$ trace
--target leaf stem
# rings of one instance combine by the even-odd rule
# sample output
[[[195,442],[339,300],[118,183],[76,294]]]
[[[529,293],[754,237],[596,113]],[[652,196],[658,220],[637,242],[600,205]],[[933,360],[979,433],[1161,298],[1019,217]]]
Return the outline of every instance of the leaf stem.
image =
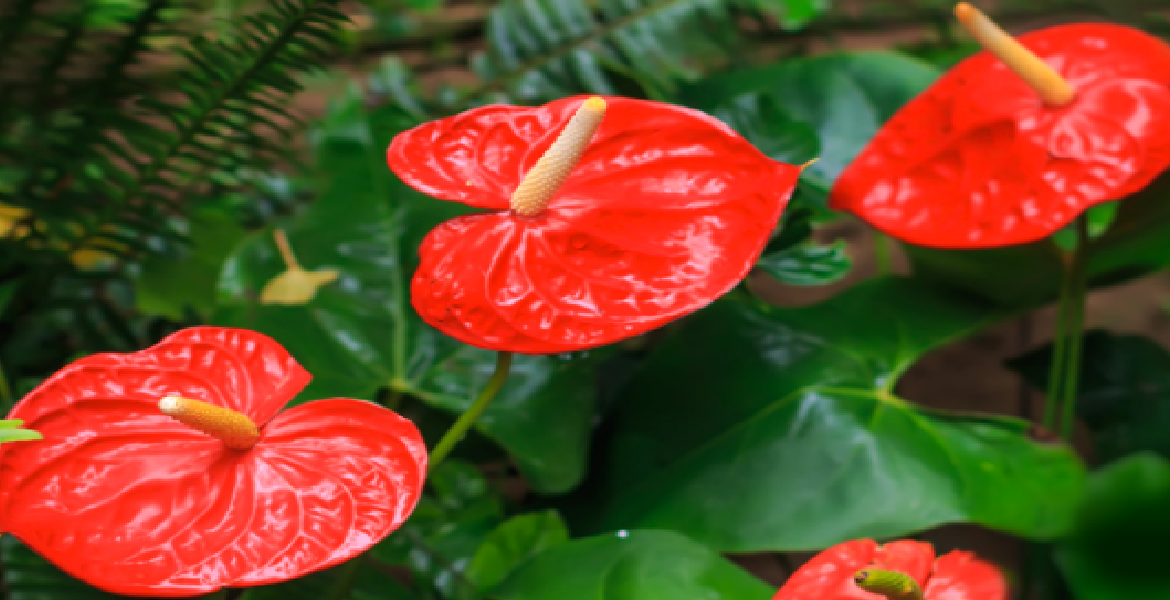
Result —
[[[1063,377],[1062,396],[1062,416],[1060,429],[1062,437],[1068,441],[1072,441],[1076,416],[1081,355],[1085,317],[1088,273],[1087,268],[1090,241],[1087,216],[1083,215],[1076,219],[1076,245],[1067,277],[1071,280],[1069,319],[1066,331],[1067,345]]]
[[[512,361],[512,353],[500,351],[497,356],[497,363],[494,373],[473,403],[456,421],[431,452],[429,459],[429,469],[433,471],[446,457],[458,442],[462,440],[502,387],[508,376]]]

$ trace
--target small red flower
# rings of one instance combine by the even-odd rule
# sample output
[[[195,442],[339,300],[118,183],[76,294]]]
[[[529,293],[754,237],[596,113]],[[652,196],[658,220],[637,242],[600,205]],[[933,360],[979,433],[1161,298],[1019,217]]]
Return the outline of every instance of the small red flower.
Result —
[[[247,330],[199,327],[182,330],[148,349],[130,354],[99,354],[78,360],[56,373],[19,402],[11,414],[42,433],[44,440],[0,446],[0,532],[10,532],[64,571],[95,586],[119,594],[161,597],[193,596],[230,586],[249,586],[279,582],[343,562],[378,542],[405,521],[419,499],[426,469],[426,449],[417,428],[407,420],[372,403],[348,399],[316,400],[278,413],[312,378],[275,340]]]
[[[1110,24],[1087,23],[1058,26],[1021,36],[1018,43],[1044,62],[1029,66],[1026,54],[970,6],[962,5],[955,11],[973,30],[990,49],[1006,43],[1005,60],[1020,69],[1040,70],[1031,86],[1005,66],[1005,62],[985,50],[956,66],[894,116],[838,179],[830,196],[831,207],[858,215],[876,228],[903,241],[926,246],[954,248],[994,247],[1036,241],[1055,232],[1092,206],[1116,200],[1140,190],[1170,165],[1170,46],[1138,30]],[[1056,87],[1046,100],[1036,90]]]
[[[863,539],[843,543],[825,550],[809,561],[793,574],[772,600],[884,600],[882,595],[865,591],[854,582],[858,572],[868,568],[898,572],[912,579],[926,600],[1007,600],[1009,586],[1000,570],[967,552],[954,551],[936,559],[933,547],[928,543],[904,540],[878,546],[873,540]]]
[[[772,161],[717,119],[690,109],[640,99],[578,97],[556,101],[540,107],[486,106],[400,133],[388,147],[388,166],[410,186],[433,196],[491,211],[448,220],[429,233],[420,246],[421,264],[412,281],[412,303],[426,322],[460,341],[488,349],[536,354],[570,351],[599,346],[640,334],[703,307],[735,286],[754,265],[796,184],[800,168]]]

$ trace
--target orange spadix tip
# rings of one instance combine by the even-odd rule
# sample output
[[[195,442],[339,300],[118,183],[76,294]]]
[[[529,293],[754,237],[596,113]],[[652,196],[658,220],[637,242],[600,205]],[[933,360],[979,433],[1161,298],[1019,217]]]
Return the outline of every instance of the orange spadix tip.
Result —
[[[233,410],[201,401],[172,395],[162,398],[158,404],[160,412],[188,426],[220,440],[227,446],[234,449],[248,449],[255,445],[260,436],[258,428],[249,417]]]

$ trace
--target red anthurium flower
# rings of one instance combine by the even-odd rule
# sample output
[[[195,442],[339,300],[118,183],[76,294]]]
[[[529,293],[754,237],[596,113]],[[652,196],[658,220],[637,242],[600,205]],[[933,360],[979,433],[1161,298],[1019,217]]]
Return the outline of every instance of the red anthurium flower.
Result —
[[[412,305],[429,324],[466,343],[489,349],[537,354],[587,349],[640,334],[704,306],[736,285],[754,265],[796,184],[801,168],[772,161],[718,120],[694,110],[660,103],[622,98],[563,98],[538,108],[495,105],[479,108],[398,134],[388,148],[388,165],[409,185],[427,194],[491,211],[449,220],[430,232],[421,245],[421,264],[412,281]]]
[[[99,354],[78,360],[53,375],[16,405],[11,414],[42,433],[44,440],[0,446],[0,532],[10,532],[61,569],[95,586],[119,594],[161,597],[193,596],[226,587],[275,583],[343,562],[376,543],[406,520],[419,498],[426,470],[426,450],[418,430],[407,420],[372,403],[348,399],[318,400],[278,412],[312,378],[281,346],[268,337],[247,330],[201,327],[180,330],[149,349],[130,354]]]
[[[1112,24],[1086,23],[1057,26],[1012,39],[971,6],[960,3],[955,13],[987,50],[961,62],[896,114],[838,179],[829,198],[832,207],[854,213],[878,229],[906,242],[933,247],[963,248],[990,247],[1031,242],[1054,233],[1090,207],[1138,192],[1170,164],[1170,46],[1140,31]]]
[[[932,546],[927,543],[905,540],[879,545],[872,540],[862,539],[843,543],[825,550],[809,561],[793,574],[772,600],[937,600],[1007,600],[1008,586],[1002,573],[995,567],[976,558],[970,552],[954,551],[936,559]]]

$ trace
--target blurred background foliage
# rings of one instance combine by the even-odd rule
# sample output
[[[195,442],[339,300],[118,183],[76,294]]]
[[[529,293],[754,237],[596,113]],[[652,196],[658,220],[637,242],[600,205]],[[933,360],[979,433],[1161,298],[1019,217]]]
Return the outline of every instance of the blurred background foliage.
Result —
[[[493,354],[460,345],[425,326],[409,306],[407,286],[421,238],[437,222],[468,210],[408,190],[385,166],[384,150],[396,132],[485,103],[536,104],[577,93],[616,94],[687,105],[723,119],[772,158],[793,164],[821,158],[805,175],[782,224],[744,288],[675,326],[623,345],[570,355],[518,358],[506,387],[454,460],[432,475],[426,496],[408,525],[364,556],[309,578],[249,592],[248,598],[576,599],[767,598],[807,553],[853,536],[918,536],[941,545],[984,548],[1037,598],[1095,600],[1170,597],[1158,565],[1127,533],[1170,530],[1164,508],[1170,488],[1170,355],[1150,338],[1093,332],[1087,338],[1082,414],[1089,437],[1081,453],[1101,469],[1086,477],[1073,453],[1028,427],[1029,414],[961,415],[917,406],[953,407],[895,389],[900,377],[926,353],[1047,304],[1058,285],[1057,255],[1042,244],[968,254],[857,245],[824,234],[844,218],[826,208],[827,189],[887,118],[975,47],[955,30],[948,0],[0,0],[0,405],[6,409],[55,370],[82,354],[139,350],[178,328],[202,323],[253,328],[277,338],[316,376],[297,402],[330,395],[374,399],[414,419],[433,441],[492,373]],[[1127,223],[1126,236],[1106,239],[1094,283],[1111,286],[1160,270],[1170,261],[1170,205],[1153,185],[1150,200],[1128,211],[1097,210],[1095,219]],[[1004,0],[979,4],[1011,30],[1086,19],[1122,22],[1170,38],[1165,0]],[[4,596],[11,600],[100,598],[7,537],[0,541]],[[272,304],[260,292],[290,266],[275,242],[279,230],[303,269],[333,272],[308,304]],[[1049,355],[1042,346],[1010,362],[1022,380],[1042,388]],[[778,309],[760,300],[801,289],[826,291],[814,306]],[[984,528],[938,529],[956,522]]]

